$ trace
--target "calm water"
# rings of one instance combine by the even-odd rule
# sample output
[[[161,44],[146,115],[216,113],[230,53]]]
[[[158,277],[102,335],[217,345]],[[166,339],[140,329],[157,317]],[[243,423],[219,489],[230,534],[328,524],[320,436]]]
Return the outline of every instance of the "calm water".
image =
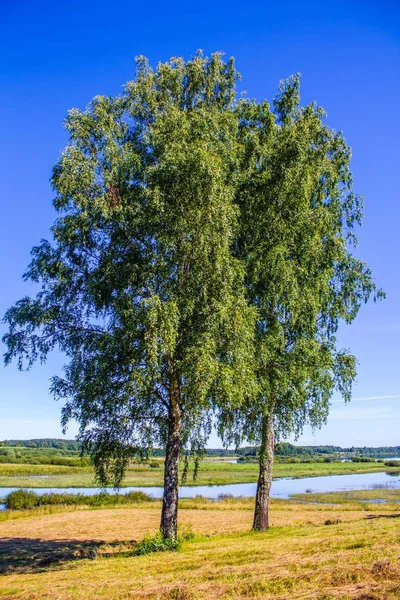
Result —
[[[377,473],[339,475],[293,479],[287,478],[274,480],[272,485],[271,496],[277,498],[289,498],[291,494],[310,492],[325,492],[370,489],[383,487],[400,488],[400,473],[390,473],[381,472]],[[216,485],[206,486],[181,486],[179,492],[180,498],[192,498],[199,495],[212,499],[218,499],[219,494],[230,494],[236,497],[240,496],[251,497],[255,496],[256,488],[256,483],[247,483],[243,484]],[[78,493],[85,495],[91,495],[101,492],[101,488],[30,488],[38,494],[51,492]],[[120,490],[122,494],[131,491],[143,491],[156,498],[162,498],[163,487],[125,487]],[[0,488],[0,497],[4,497],[12,491],[20,488]],[[108,488],[109,493],[115,493],[114,489]],[[0,505],[0,509],[5,507]]]

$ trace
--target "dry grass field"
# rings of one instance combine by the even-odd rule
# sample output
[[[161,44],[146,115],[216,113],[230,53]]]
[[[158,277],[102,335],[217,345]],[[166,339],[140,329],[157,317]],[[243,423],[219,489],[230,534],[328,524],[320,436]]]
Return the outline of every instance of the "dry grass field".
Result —
[[[0,598],[9,600],[74,600],[83,599],[132,600],[136,599],[161,600],[239,599],[392,600],[400,598],[400,508],[398,504],[368,504],[347,498],[346,502],[326,505],[276,500],[272,502],[272,528],[263,534],[250,532],[253,500],[242,499],[214,502],[201,499],[180,501],[180,521],[182,529],[191,528],[195,536],[182,544],[180,552],[157,553],[139,557],[131,555],[136,542],[147,533],[156,533],[160,511],[159,501],[130,507],[98,509],[47,507],[21,512],[17,511],[4,514],[0,523]]]

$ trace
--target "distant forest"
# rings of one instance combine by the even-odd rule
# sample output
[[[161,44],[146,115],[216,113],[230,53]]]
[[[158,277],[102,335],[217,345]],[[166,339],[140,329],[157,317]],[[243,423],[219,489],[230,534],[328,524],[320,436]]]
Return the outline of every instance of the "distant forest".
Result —
[[[400,456],[400,446],[382,447],[349,447],[345,448],[338,446],[329,445],[307,446],[299,446],[286,442],[281,442],[276,444],[274,453],[278,456],[300,456],[331,455],[338,454],[358,456],[366,456],[379,458]],[[45,439],[15,440],[8,440],[0,441],[0,455],[2,454],[1,448],[13,448],[50,449],[59,451],[64,455],[80,453],[80,443],[76,440],[70,440],[47,438]],[[257,456],[258,452],[258,448],[253,446],[247,446],[235,450],[231,449],[206,449],[206,456]],[[161,449],[156,449],[153,453],[154,456],[164,456],[164,451]]]

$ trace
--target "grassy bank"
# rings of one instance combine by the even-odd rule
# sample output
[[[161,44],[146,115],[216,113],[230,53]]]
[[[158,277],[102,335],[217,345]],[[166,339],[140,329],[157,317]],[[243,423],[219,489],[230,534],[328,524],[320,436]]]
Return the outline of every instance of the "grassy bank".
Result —
[[[74,510],[86,509],[90,510],[119,508],[123,505],[138,506],[160,510],[162,504],[160,499],[155,499],[143,492],[132,492],[116,495],[100,494],[93,496],[84,496],[78,493],[74,494],[55,493],[38,495],[30,491],[20,490],[9,494],[8,499],[20,494],[26,502],[28,496],[33,496],[36,501],[23,503],[15,499],[9,502],[8,510],[0,511],[0,522],[41,515]],[[375,511],[379,509],[377,499],[381,501],[385,510],[399,510],[400,496],[400,489],[386,489],[375,490],[359,490],[344,492],[293,494],[289,500],[273,498],[270,501],[275,511],[303,512],[310,510],[314,513],[340,509],[340,511]],[[194,498],[179,500],[179,510],[210,511],[254,511],[254,497],[241,497],[225,496],[216,501],[197,494]],[[299,509],[300,502],[303,507]]]
[[[93,470],[89,467],[69,467],[54,465],[42,465],[0,464],[0,487],[79,487],[92,487],[94,483]],[[387,471],[395,473],[400,471],[398,467],[387,467],[382,463],[372,463],[333,462],[329,463],[296,463],[292,464],[276,463],[274,467],[274,477],[308,477],[332,475],[366,473]],[[187,485],[201,485],[247,483],[257,482],[258,466],[252,463],[234,464],[224,462],[208,461],[201,464],[198,479],[193,483],[191,471],[189,472]],[[136,465],[128,469],[124,486],[161,486],[163,482],[163,463],[159,460],[159,468],[152,468],[147,465]]]
[[[364,490],[357,490],[341,492],[319,493],[295,494],[291,496],[292,499],[304,502],[331,503],[338,503],[342,504],[347,503],[353,503],[356,501],[366,502],[370,501],[373,502],[396,503],[400,503],[400,489],[384,488],[376,488],[378,489]]]
[[[328,506],[273,500],[271,513],[272,529],[264,534],[250,533],[253,501],[240,499],[214,503],[201,499],[180,501],[180,522],[184,530],[191,526],[195,538],[184,543],[178,553],[166,553],[137,557],[133,556],[136,541],[157,530],[160,512],[160,502],[147,503],[134,507],[113,507],[90,509],[71,507],[51,513],[44,512],[57,507],[39,507],[16,519],[0,523],[0,598],[11,600],[78,600],[85,598],[119,600],[145,599],[150,600],[262,599],[311,600],[393,600],[400,595],[399,536],[400,507],[393,505],[365,505],[347,500],[342,505],[336,495]]]

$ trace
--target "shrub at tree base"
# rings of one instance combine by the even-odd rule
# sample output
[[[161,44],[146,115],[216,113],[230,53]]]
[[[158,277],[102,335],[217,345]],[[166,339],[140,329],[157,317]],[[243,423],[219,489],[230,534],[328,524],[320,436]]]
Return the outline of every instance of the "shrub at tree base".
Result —
[[[144,555],[155,552],[174,551],[179,550],[183,541],[193,540],[195,536],[190,527],[184,530],[177,538],[173,539],[164,537],[161,530],[154,536],[150,535],[146,535],[142,541],[137,544],[133,553],[136,556]]]
[[[178,538],[170,539],[172,538],[164,538],[161,531],[155,536],[146,536],[142,541],[137,544],[134,551],[134,555],[145,555],[153,552],[174,551],[178,550],[182,541]]]

